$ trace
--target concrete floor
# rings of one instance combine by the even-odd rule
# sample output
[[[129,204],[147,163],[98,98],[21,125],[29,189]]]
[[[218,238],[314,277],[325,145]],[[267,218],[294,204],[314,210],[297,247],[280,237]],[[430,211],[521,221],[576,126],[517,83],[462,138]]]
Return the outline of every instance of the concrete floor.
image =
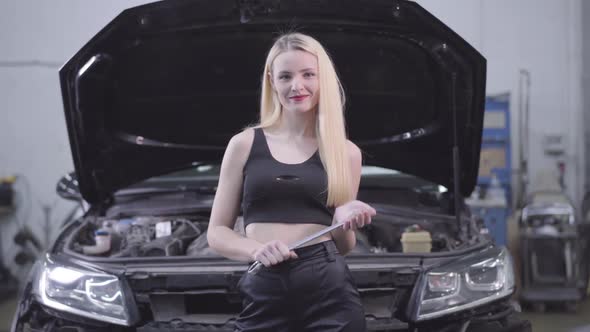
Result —
[[[564,311],[553,310],[543,313],[524,312],[522,316],[532,322],[533,330],[535,332],[590,332],[590,300],[587,300],[581,304],[579,310],[575,313],[568,313]]]
[[[532,322],[534,332],[590,332],[590,300],[586,300],[580,307],[579,311],[575,314],[556,311],[550,311],[542,314],[538,313],[525,312],[521,315]],[[9,298],[0,303],[0,332],[5,332],[9,331],[15,308],[17,302],[15,298]]]

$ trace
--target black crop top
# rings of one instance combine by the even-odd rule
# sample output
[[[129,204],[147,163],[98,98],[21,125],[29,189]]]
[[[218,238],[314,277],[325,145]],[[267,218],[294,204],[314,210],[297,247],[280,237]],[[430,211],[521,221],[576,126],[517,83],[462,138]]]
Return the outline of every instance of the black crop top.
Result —
[[[332,222],[334,209],[326,207],[327,195],[327,175],[317,150],[308,160],[298,164],[286,164],[275,160],[270,151],[263,131],[259,128],[254,128],[254,138],[250,153],[243,170],[244,177],[242,207],[243,211],[244,227],[251,223],[277,222],[286,223],[311,223],[329,226]]]

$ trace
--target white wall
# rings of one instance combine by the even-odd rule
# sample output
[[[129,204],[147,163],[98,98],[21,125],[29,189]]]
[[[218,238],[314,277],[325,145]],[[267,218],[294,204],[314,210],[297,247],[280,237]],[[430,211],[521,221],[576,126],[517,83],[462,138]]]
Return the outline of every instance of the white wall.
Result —
[[[582,73],[583,120],[582,125],[585,132],[584,138],[585,150],[585,166],[584,168],[586,176],[584,181],[586,190],[590,190],[590,180],[587,175],[590,175],[590,125],[590,100],[590,60],[587,60],[582,63],[583,68]],[[582,59],[590,59],[590,21],[587,19],[582,21],[582,36],[584,36],[583,41]],[[590,1],[582,1],[582,17],[590,17]]]
[[[0,2],[0,176],[23,174],[16,185],[19,205],[16,216],[0,217],[0,239],[6,263],[16,272],[12,259],[18,250],[11,241],[18,221],[30,223],[40,238],[44,238],[42,205],[52,207],[50,218],[55,224],[65,216],[72,204],[57,198],[54,192],[56,180],[66,171],[73,169],[64,120],[57,72],[60,66],[92,36],[124,8],[147,2],[139,0],[60,0],[44,1],[22,0],[5,0]],[[581,74],[581,0],[418,0],[420,4],[432,12],[476,47],[488,60],[488,94],[512,91],[513,161],[516,166],[517,128],[517,107],[518,69],[528,69],[532,74],[530,172],[534,174],[544,169],[554,169],[553,161],[545,157],[541,149],[540,138],[544,133],[558,133],[567,136],[568,191],[577,201],[581,197],[583,173],[583,145]]]
[[[58,197],[55,193],[55,186],[58,179],[73,168],[66,128],[59,85],[58,70],[66,61],[100,29],[125,8],[150,1],[88,0],[81,1],[65,0],[39,1],[26,0],[2,0],[0,4],[0,177],[16,174],[20,175],[16,183],[18,209],[14,215],[0,216],[0,235],[1,253],[6,265],[17,275],[23,274],[12,261],[18,250],[12,239],[20,223],[28,223],[41,241],[45,238],[43,206],[50,208],[50,222],[55,225],[59,224],[74,205]],[[53,228],[48,235],[51,239],[56,235],[57,230]]]
[[[560,1],[540,0],[418,0],[416,1],[443,21],[480,51],[487,59],[487,95],[511,91],[512,156],[513,168],[517,167],[519,142],[518,125],[518,107],[519,69],[525,69],[531,73],[529,157],[529,176],[532,182],[538,174],[556,170],[556,159],[545,155],[542,144],[543,136],[547,134],[557,134],[565,136],[567,149],[565,155],[567,192],[579,204],[584,186],[584,164],[582,88],[582,26],[582,0],[566,0]]]

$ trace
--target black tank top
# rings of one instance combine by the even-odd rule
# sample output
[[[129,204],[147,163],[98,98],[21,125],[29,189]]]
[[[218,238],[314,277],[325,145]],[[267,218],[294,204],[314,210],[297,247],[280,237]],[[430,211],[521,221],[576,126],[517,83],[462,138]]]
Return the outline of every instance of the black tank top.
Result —
[[[251,223],[277,222],[286,223],[311,223],[329,226],[332,222],[334,209],[326,207],[327,195],[327,175],[317,150],[308,160],[298,164],[286,164],[275,160],[270,151],[263,130],[259,128],[254,128],[254,138],[250,153],[243,170],[244,178],[242,207],[243,211],[244,227]]]

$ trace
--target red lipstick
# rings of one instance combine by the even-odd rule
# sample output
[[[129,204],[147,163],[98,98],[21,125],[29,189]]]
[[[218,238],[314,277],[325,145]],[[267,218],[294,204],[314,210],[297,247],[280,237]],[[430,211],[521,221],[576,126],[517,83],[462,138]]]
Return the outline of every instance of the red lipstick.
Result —
[[[296,101],[301,101],[308,97],[307,95],[302,95],[300,96],[294,96],[289,98],[293,100]]]

